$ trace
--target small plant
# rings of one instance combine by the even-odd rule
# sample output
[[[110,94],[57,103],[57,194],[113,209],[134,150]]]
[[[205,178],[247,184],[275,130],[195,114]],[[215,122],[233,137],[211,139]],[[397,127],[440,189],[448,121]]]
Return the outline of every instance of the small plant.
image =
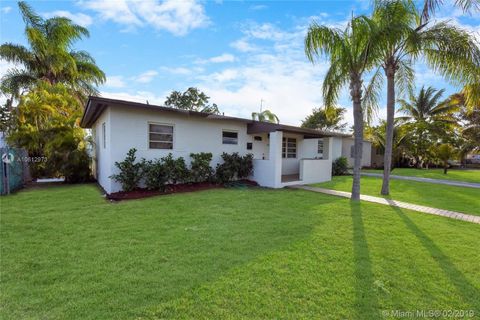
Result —
[[[175,184],[187,181],[189,176],[189,171],[183,157],[181,157],[174,159],[171,153],[169,155],[161,159],[165,169],[167,181]]]
[[[332,164],[332,175],[334,176],[338,176],[347,174],[348,170],[348,162],[346,157],[338,157]]]
[[[210,163],[212,159],[212,153],[205,153],[191,153],[190,156],[192,159],[191,164],[191,168],[190,172],[191,178],[194,182],[200,182],[211,181],[213,174],[213,168],[211,168]]]
[[[149,190],[157,190],[164,191],[168,178],[165,166],[161,160],[159,159],[152,160],[148,160],[142,159],[142,168],[145,185]]]
[[[135,163],[136,159],[135,155],[137,150],[133,148],[128,151],[126,158],[120,162],[115,162],[115,166],[119,169],[119,173],[109,176],[113,179],[121,184],[124,191],[131,191],[138,187],[138,185],[142,177],[142,163]]]
[[[223,163],[217,165],[216,172],[216,178],[218,182],[225,183],[231,181],[235,179],[240,179],[247,178],[253,171],[253,154],[248,154],[242,157],[237,153],[228,154],[227,152],[222,154]]]

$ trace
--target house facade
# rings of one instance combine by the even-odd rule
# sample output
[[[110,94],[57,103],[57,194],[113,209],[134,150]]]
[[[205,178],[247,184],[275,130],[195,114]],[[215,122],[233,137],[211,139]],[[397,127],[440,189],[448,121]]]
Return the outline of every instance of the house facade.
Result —
[[[121,191],[121,185],[109,177],[117,172],[114,162],[124,160],[129,149],[136,148],[138,158],[152,159],[160,158],[172,153],[175,158],[184,157],[188,165],[190,153],[208,152],[212,153],[212,168],[221,162],[221,154],[237,152],[241,155],[250,153],[254,155],[252,180],[265,187],[280,188],[290,185],[316,183],[330,180],[332,161],[343,155],[343,142],[349,135],[334,133],[232,117],[182,110],[126,101],[95,97],[91,97],[87,103],[81,122],[81,127],[91,129],[95,143],[93,171],[98,182],[107,193]]]

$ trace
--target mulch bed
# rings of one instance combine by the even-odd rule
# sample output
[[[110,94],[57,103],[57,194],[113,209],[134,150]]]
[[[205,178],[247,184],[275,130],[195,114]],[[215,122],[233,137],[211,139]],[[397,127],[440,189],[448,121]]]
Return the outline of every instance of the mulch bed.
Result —
[[[106,195],[107,199],[115,201],[138,199],[150,197],[154,196],[167,195],[177,193],[181,193],[199,191],[204,190],[224,188],[229,187],[248,187],[259,186],[256,182],[248,180],[243,180],[239,181],[236,181],[228,185],[207,182],[197,183],[187,183],[183,184],[167,185],[164,192],[160,191],[153,190],[149,190],[145,188],[139,188],[135,190],[127,192],[128,191],[122,191],[109,194]]]

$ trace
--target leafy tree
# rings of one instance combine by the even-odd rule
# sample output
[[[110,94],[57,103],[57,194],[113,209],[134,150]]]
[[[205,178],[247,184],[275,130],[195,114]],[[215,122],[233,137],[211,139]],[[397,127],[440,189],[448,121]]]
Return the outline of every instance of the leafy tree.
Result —
[[[426,88],[422,87],[417,96],[411,94],[409,102],[403,99],[399,100],[400,110],[404,115],[398,119],[405,121],[407,130],[411,133],[409,138],[412,146],[411,150],[418,166],[421,166],[431,157],[430,146],[440,140],[447,140],[450,135],[454,135],[454,129],[457,125],[457,120],[453,114],[458,108],[457,104],[452,104],[450,99],[443,101],[441,100],[444,90],[437,90],[431,87]]]
[[[381,193],[385,195],[389,194],[390,166],[392,155],[392,146],[396,93],[397,88],[401,93],[411,91],[414,83],[414,73],[412,64],[415,59],[422,56],[430,66],[455,84],[466,84],[475,82],[478,76],[478,66],[480,62],[480,50],[474,38],[466,31],[447,22],[437,22],[426,20],[422,23],[413,1],[407,0],[397,0],[395,1],[376,1],[372,19],[375,23],[376,33],[375,50],[380,50],[382,57],[382,61],[374,76],[377,88],[381,88],[380,84],[382,75],[381,70],[385,74],[387,81],[387,124],[385,154],[384,159],[385,166]]]
[[[451,159],[456,155],[456,152],[454,148],[449,144],[441,144],[436,148],[435,153],[437,158],[442,162],[444,170],[444,174],[447,174],[447,170],[449,165],[448,162]]]
[[[218,107],[214,102],[212,105],[208,105],[209,98],[206,94],[193,87],[189,87],[186,91],[182,93],[178,91],[172,91],[165,101],[165,105],[169,107],[186,110],[209,113],[216,114],[220,114]]]
[[[10,144],[27,149],[29,157],[45,158],[46,161],[30,163],[33,177],[64,175],[67,181],[80,180],[72,175],[76,169],[89,172],[88,165],[85,169],[85,157],[87,143],[83,129],[79,127],[79,122],[82,112],[82,106],[76,97],[72,95],[67,87],[60,83],[53,85],[41,80],[34,89],[20,98],[19,106],[13,110],[14,114],[14,124],[7,139]],[[81,164],[81,168],[72,166],[72,162]]]
[[[308,115],[302,122],[301,127],[306,128],[324,130],[340,131],[344,131],[348,123],[341,123],[344,119],[344,114],[346,111],[346,109],[339,107],[331,107],[328,113],[324,108],[315,108],[312,110],[312,114]]]
[[[252,115],[252,119],[257,121],[275,123],[279,123],[279,119],[278,116],[269,110],[263,110],[265,111],[257,112],[253,112]]]
[[[75,92],[78,98],[82,99],[89,95],[98,94],[96,87],[105,81],[105,76],[95,63],[94,59],[86,51],[77,51],[72,48],[75,42],[90,35],[86,28],[75,24],[67,18],[61,17],[55,17],[48,19],[44,19],[33,11],[27,3],[20,1],[18,4],[24,21],[26,25],[25,34],[29,47],[10,43],[0,45],[0,58],[13,63],[19,64],[22,68],[13,68],[8,70],[1,80],[0,87],[1,92],[7,96],[18,98],[22,91],[30,89],[35,86],[38,80],[42,80],[51,84],[62,83]],[[8,108],[12,107],[13,99],[10,99]]]
[[[322,88],[325,107],[328,109],[333,107],[338,99],[340,91],[345,85],[349,84],[351,100],[353,104],[354,122],[354,163],[352,193],[351,199],[360,200],[360,176],[363,134],[364,111],[362,105],[366,96],[363,91],[362,84],[362,78],[365,72],[371,70],[378,61],[375,51],[371,51],[374,33],[372,29],[373,23],[369,18],[362,16],[352,18],[347,27],[343,30],[311,23],[305,41],[305,52],[310,61],[314,63],[318,57],[325,56],[329,58],[330,66],[324,79]]]

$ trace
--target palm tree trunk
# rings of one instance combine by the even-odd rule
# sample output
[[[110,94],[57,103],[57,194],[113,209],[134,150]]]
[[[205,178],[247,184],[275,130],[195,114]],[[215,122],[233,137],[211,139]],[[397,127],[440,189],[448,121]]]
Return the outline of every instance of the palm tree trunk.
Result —
[[[382,195],[389,195],[389,187],[391,167],[392,160],[393,146],[394,117],[395,111],[395,67],[391,65],[387,65],[386,71],[387,83],[387,114],[386,133],[385,144],[384,163],[383,180],[381,192]]]
[[[352,187],[351,200],[360,200],[360,179],[361,163],[362,155],[363,133],[363,114],[361,102],[361,81],[359,76],[353,75],[350,86],[351,91],[351,95],[353,103],[354,123],[354,157],[353,180]]]

